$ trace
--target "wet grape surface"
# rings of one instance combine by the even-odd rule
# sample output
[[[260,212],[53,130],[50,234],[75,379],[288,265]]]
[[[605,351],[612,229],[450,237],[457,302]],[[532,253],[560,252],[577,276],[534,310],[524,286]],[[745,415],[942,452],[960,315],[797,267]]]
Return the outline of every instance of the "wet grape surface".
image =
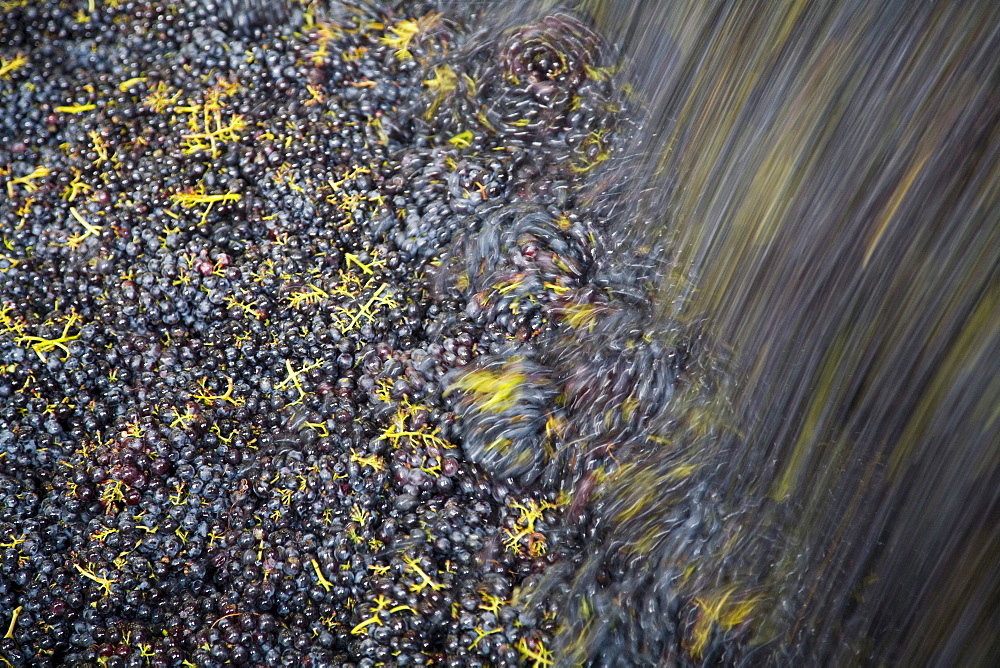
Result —
[[[11,665],[194,666],[235,665],[552,665],[568,649],[591,652],[564,625],[566,613],[585,623],[592,610],[561,611],[564,584],[602,588],[620,555],[603,525],[588,520],[596,504],[630,516],[640,491],[623,461],[641,459],[650,426],[671,399],[702,406],[712,393],[682,379],[692,350],[687,333],[648,329],[648,277],[639,258],[615,261],[614,186],[602,177],[632,130],[611,47],[580,19],[560,11],[496,29],[471,10],[441,12],[419,2],[400,6],[235,2],[121,2],[5,2],[0,12],[0,187],[0,459],[0,608],[9,627],[0,654]],[[662,656],[681,616],[666,589],[657,601],[665,620],[633,658]],[[588,550],[609,551],[597,574],[573,577],[571,564]],[[698,659],[709,644],[702,626],[680,651]],[[674,463],[650,474],[687,485]],[[609,603],[595,588],[572,604]],[[605,631],[613,636],[625,628],[608,616]]]

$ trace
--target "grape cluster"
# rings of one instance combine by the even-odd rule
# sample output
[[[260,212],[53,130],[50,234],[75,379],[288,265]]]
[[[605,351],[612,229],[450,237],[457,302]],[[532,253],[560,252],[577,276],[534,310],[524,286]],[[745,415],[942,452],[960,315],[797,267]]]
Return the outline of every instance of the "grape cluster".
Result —
[[[581,20],[560,12],[499,30],[473,12],[444,14],[415,2],[398,11],[372,3],[142,2],[0,2],[0,548],[0,611],[9,625],[0,656],[12,665],[194,666],[237,665],[554,665],[558,654],[613,664],[614,634],[629,634],[630,613],[602,572],[626,558],[614,531],[591,519],[601,512],[632,532],[652,532],[662,515],[629,513],[649,489],[680,478],[675,465],[633,476],[655,434],[681,428],[657,423],[670,402],[702,407],[712,393],[684,379],[692,348],[683,334],[649,330],[645,284],[601,259],[614,222],[606,216],[607,174],[630,131],[609,49]],[[633,659],[653,657],[684,619],[665,593],[655,601],[675,624],[642,630],[650,644]],[[607,632],[577,639],[596,614]],[[620,586],[646,592],[649,577]],[[685,650],[697,659],[706,643]]]

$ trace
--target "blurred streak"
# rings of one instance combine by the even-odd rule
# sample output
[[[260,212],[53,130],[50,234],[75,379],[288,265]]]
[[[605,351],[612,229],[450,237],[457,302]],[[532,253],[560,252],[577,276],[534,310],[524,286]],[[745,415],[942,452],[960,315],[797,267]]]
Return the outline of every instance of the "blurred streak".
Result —
[[[564,664],[589,664],[994,665],[1000,662],[1000,349],[1000,7],[994,2],[929,3],[834,0],[807,2],[581,0],[578,7],[617,50],[635,125],[627,149],[585,179],[592,184],[594,216],[602,221],[608,255],[595,261],[611,284],[641,286],[655,276],[654,316],[641,304],[621,321],[622,332],[650,331],[657,350],[690,351],[693,361],[645,395],[627,397],[658,412],[641,418],[646,433],[586,431],[618,460],[575,478],[581,547],[579,559],[558,563],[527,590],[527,597],[562,596],[565,618],[556,644]],[[613,379],[629,372],[614,359],[580,366],[616,342],[614,323],[565,340],[541,356],[556,378],[573,378],[573,364]],[[467,3],[469,20],[489,13],[486,32],[502,30],[560,8],[553,2]]]
[[[993,2],[939,3],[836,1],[816,2],[592,1],[582,3],[606,37],[619,46],[642,118],[631,150],[640,164],[618,178],[632,183],[633,218],[617,252],[626,257],[634,248],[664,247],[658,310],[662,321],[705,322],[709,338],[731,350],[736,369],[730,391],[734,427],[710,444],[724,460],[710,480],[723,505],[759,507],[741,521],[745,532],[780,524],[782,538],[771,551],[750,540],[736,557],[745,572],[758,574],[771,599],[752,622],[755,643],[768,642],[770,661],[806,661],[811,664],[995,665],[1000,658],[1000,357],[1000,85],[1000,6]]]
[[[556,383],[594,372],[594,387],[629,375],[621,360],[602,354],[612,348],[638,349],[634,333],[685,361],[646,394],[609,395],[597,418],[642,405],[641,430],[610,432],[580,410],[570,424],[592,424],[578,434],[616,462],[565,475],[574,498],[568,531],[579,535],[579,556],[561,561],[525,589],[528,602],[554,595],[564,613],[556,644],[561,665],[737,664],[744,665],[1000,665],[1000,270],[1000,5],[986,0],[958,3],[850,0],[763,2],[732,0],[580,0],[574,6],[616,50],[634,126],[626,148],[588,175],[593,216],[602,223],[606,256],[595,258],[595,276],[634,290],[629,315],[568,336],[540,355]],[[567,7],[563,2],[460,3],[469,19],[486,25],[473,41]],[[639,294],[653,277],[653,315]]]

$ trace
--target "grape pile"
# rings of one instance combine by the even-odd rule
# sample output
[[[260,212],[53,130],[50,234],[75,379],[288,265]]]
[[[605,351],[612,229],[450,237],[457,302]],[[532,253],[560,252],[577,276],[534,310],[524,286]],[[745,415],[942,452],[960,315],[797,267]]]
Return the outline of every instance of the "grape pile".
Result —
[[[607,177],[631,128],[611,48],[579,19],[561,12],[498,28],[470,10],[444,13],[416,1],[398,10],[364,4],[176,2],[13,2],[0,3],[0,499],[0,656],[5,665],[200,666],[224,665],[554,665],[570,660],[656,662],[673,655],[700,661],[738,633],[753,601],[728,589],[683,610],[675,590],[699,578],[668,562],[679,541],[698,535],[709,551],[729,539],[707,518],[672,516],[686,531],[671,532],[660,514],[634,512],[655,493],[680,498],[697,484],[693,448],[674,447],[647,466],[641,462],[670,433],[687,443],[706,434],[683,416],[701,414],[714,395],[706,382],[684,382],[697,337],[647,329],[649,267],[615,258],[614,186]],[[630,555],[653,550],[664,575],[620,566]],[[647,542],[624,550],[615,532],[628,525]],[[629,605],[646,605],[638,626]]]

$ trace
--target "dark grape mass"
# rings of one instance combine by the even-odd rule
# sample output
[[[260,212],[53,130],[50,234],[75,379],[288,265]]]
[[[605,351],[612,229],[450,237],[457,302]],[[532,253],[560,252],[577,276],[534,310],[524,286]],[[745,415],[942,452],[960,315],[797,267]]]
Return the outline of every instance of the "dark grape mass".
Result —
[[[697,336],[648,329],[652,267],[638,251],[622,254],[612,167],[622,161],[630,101],[617,80],[613,49],[579,18],[558,11],[496,26],[470,8],[439,12],[430,4],[196,2],[0,2],[0,634],[3,665],[199,666],[556,665],[565,651],[615,663],[604,651],[629,646],[635,661],[676,652],[697,661],[739,631],[739,615],[687,618],[666,591],[647,592],[640,646],[623,641],[612,592],[646,590],[646,580],[625,581],[619,562],[630,558],[593,513],[640,523],[642,490],[694,484],[679,473],[691,462],[664,459],[637,479],[627,466],[651,445],[643,435],[669,400],[679,403],[669,429],[686,434],[685,415],[706,411],[711,382],[685,382]],[[712,518],[678,517],[686,540],[713,541]],[[594,573],[574,574],[583,554],[605,554]],[[578,631],[599,615],[603,630],[582,646]],[[563,602],[573,581],[575,608]]]

